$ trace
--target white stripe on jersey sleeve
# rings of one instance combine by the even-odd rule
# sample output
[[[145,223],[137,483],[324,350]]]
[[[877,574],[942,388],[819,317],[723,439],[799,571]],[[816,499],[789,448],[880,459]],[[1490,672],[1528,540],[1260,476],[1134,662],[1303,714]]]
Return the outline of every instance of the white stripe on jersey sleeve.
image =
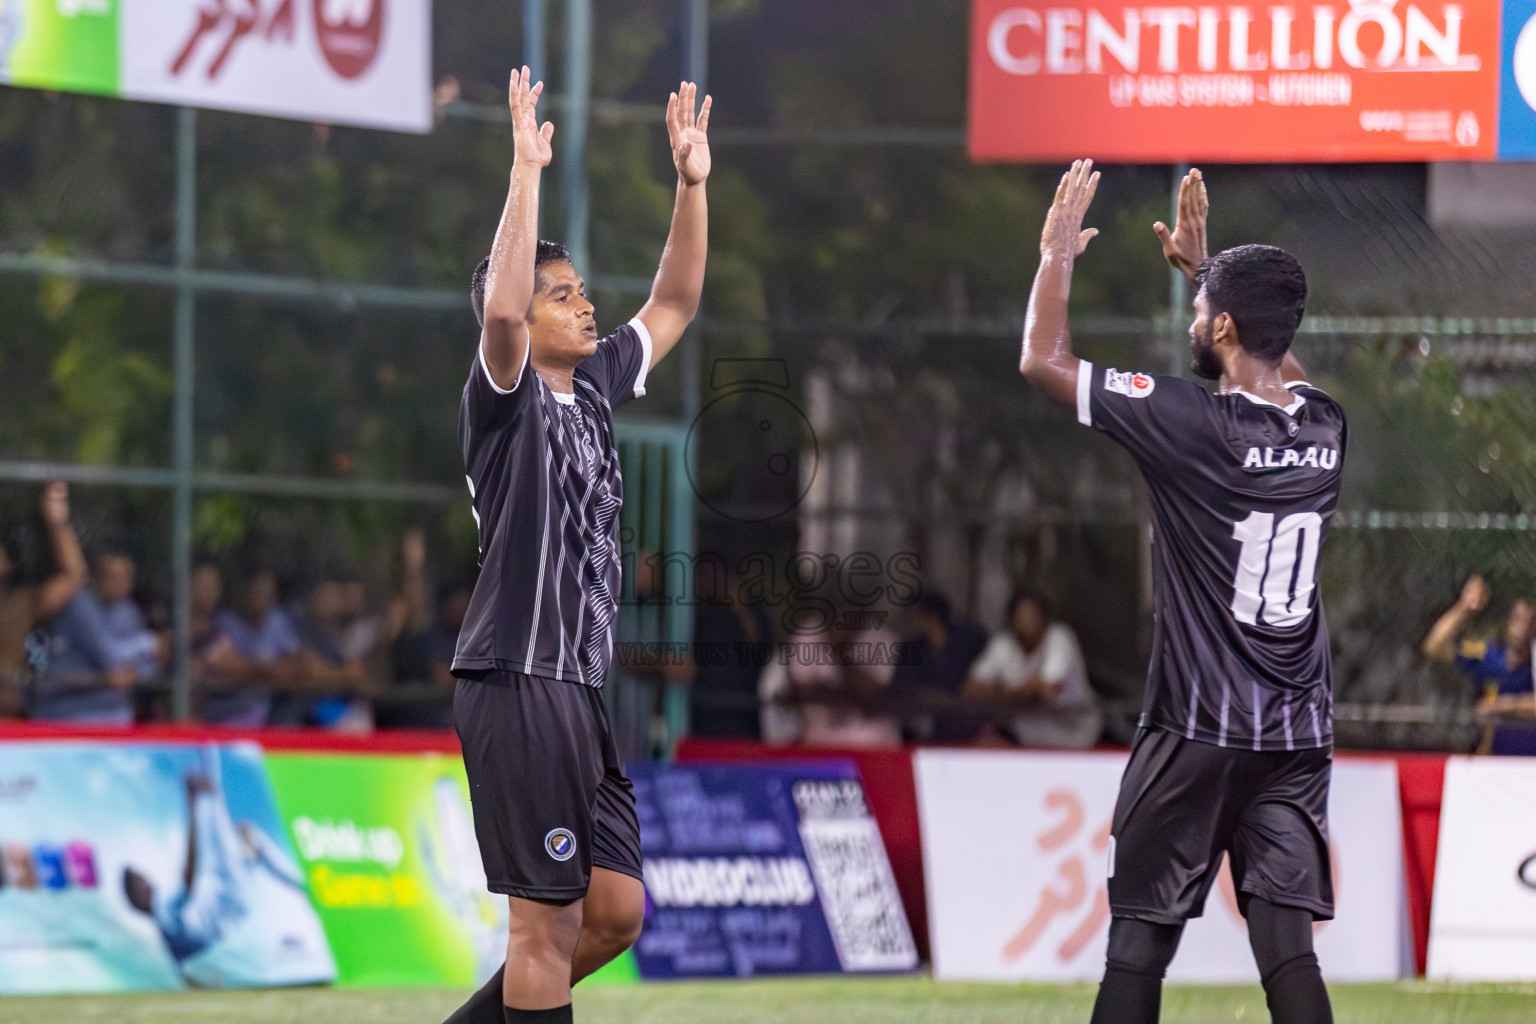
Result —
[[[1076,385],[1076,404],[1078,421],[1083,425],[1092,427],[1090,397],[1094,370],[1094,364],[1086,360],[1080,360]]]
[[[483,336],[478,348],[478,360],[486,379],[494,391],[501,395],[511,395],[524,378],[531,358],[531,334],[525,324],[525,333],[527,340],[524,363],[512,388],[504,389],[497,385],[487,365],[484,352],[484,343]]]
[[[634,397],[638,398],[646,395],[645,381],[651,364],[653,352],[653,343],[647,327],[637,316],[629,322],[629,326],[634,329],[640,339],[643,351],[642,363],[634,385]]]

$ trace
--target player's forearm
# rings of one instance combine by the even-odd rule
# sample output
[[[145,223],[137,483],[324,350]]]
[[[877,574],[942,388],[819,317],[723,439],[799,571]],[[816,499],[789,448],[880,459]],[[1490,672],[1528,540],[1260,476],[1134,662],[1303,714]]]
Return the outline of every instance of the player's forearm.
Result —
[[[537,253],[541,166],[518,160],[511,171],[508,196],[493,244],[485,289],[485,315],[487,342],[498,343],[511,339],[519,347],[524,343],[523,328],[535,289],[535,259]]]
[[[705,181],[691,186],[679,180],[674,210],[667,243],[651,292],[650,306],[665,309],[684,325],[691,322],[698,312],[704,282],[708,250],[708,207]],[[676,338],[654,338],[653,362],[659,360],[676,342]]]
[[[1053,399],[1066,403],[1075,401],[1078,360],[1073,352],[1068,320],[1068,303],[1074,258],[1060,253],[1045,253],[1042,258],[1033,286],[1026,318],[1019,371],[1031,384]]]

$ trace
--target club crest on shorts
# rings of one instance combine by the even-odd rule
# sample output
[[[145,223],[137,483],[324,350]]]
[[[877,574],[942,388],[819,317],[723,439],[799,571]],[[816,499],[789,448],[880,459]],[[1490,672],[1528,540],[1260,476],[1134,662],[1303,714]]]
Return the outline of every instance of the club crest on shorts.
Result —
[[[544,846],[549,856],[553,859],[560,862],[568,861],[575,853],[576,847],[575,837],[570,830],[563,828],[557,828],[550,831],[544,839]]]

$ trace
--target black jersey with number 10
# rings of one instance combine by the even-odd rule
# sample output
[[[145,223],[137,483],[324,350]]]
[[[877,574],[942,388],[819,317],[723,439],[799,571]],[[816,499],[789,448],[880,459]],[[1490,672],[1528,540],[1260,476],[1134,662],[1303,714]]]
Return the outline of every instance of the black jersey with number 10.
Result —
[[[1342,409],[1325,392],[1301,382],[1287,386],[1294,400],[1284,408],[1240,391],[1216,396],[1185,379],[1117,371],[1081,362],[1076,403],[1079,420],[1110,435],[1133,455],[1148,483],[1154,516],[1154,640],[1141,725],[1220,746],[1258,750],[1290,750],[1326,746],[1332,743],[1332,679],[1327,627],[1317,589],[1319,557],[1338,498],[1348,431]]]

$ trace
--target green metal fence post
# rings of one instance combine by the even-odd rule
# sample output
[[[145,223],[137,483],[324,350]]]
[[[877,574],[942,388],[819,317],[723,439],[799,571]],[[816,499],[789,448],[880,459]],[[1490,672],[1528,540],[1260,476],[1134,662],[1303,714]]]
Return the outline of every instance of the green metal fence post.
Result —
[[[567,24],[564,98],[566,102],[565,112],[559,126],[562,137],[561,198],[565,222],[565,242],[579,273],[591,273],[588,248],[589,212],[589,185],[587,171],[587,145],[591,84],[592,38],[592,0],[567,0]]]
[[[173,441],[174,494],[172,551],[173,603],[173,716],[180,721],[192,718],[191,637],[192,502],[193,498],[196,289],[188,279],[177,286],[173,345],[174,381]],[[191,271],[196,261],[196,113],[192,108],[178,109],[176,150],[175,259],[178,270]]]

